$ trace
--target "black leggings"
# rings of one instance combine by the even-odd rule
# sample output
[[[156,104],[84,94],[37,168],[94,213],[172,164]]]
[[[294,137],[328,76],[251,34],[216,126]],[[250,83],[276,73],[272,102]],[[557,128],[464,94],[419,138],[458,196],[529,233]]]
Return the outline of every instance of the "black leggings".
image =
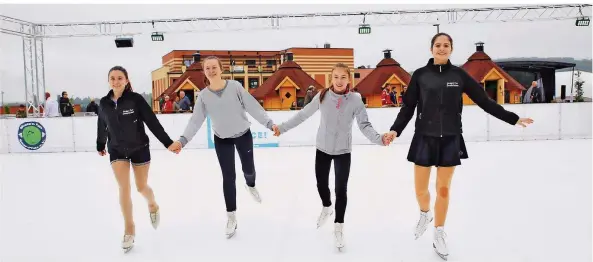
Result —
[[[347,202],[347,185],[350,171],[351,161],[351,155],[350,153],[338,155],[330,155],[318,150],[316,151],[315,168],[318,191],[324,207],[328,207],[331,206],[331,198],[329,186],[329,177],[331,162],[334,159],[335,187],[336,203],[335,208],[336,214],[334,222],[337,223],[344,223],[344,218]]]
[[[253,139],[250,129],[243,135],[236,138],[228,138],[224,139],[214,136],[215,149],[221,169],[223,177],[223,190],[227,212],[231,212],[236,210],[236,188],[235,181],[236,177],[235,164],[235,145],[241,162],[242,168],[246,182],[249,187],[255,187],[256,174],[254,165],[253,148]]]

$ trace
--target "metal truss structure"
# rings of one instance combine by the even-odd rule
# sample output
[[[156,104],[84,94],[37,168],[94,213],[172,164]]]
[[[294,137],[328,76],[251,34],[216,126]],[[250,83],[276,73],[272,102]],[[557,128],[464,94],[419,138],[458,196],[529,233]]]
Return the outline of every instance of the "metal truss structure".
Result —
[[[131,36],[156,32],[163,33],[182,33],[259,30],[274,30],[296,28],[358,27],[363,22],[370,26],[399,26],[474,23],[509,22],[530,22],[587,18],[591,17],[592,9],[590,4],[561,4],[559,5],[541,5],[467,8],[408,10],[321,13],[285,14],[241,16],[211,17],[203,17],[176,19],[167,19],[65,23],[48,23],[38,24],[0,15],[0,33],[14,35],[22,37],[24,56],[28,107],[33,108],[34,114],[38,114],[40,101],[39,91],[44,90],[45,85],[44,76],[43,47],[43,39],[51,38],[118,36]]]

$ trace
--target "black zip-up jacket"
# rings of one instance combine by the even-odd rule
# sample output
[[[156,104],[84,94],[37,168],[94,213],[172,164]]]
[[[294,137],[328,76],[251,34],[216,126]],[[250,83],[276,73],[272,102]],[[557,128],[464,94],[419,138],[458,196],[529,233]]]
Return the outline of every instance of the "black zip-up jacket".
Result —
[[[97,151],[101,151],[105,149],[106,142],[108,142],[108,149],[129,155],[136,150],[149,146],[149,139],[145,132],[144,123],[145,123],[158,140],[166,147],[168,148],[173,142],[167,134],[148,104],[141,95],[126,89],[116,103],[112,100],[113,90],[100,100],[99,106],[97,140]]]
[[[398,138],[411,119],[416,107],[418,107],[415,128],[415,132],[424,135],[438,137],[462,134],[462,123],[461,118],[463,106],[462,94],[466,93],[478,106],[491,115],[509,124],[514,125],[518,122],[519,116],[512,112],[508,111],[488,97],[482,85],[476,81],[463,69],[453,65],[449,61],[442,65],[435,65],[432,57],[427,65],[415,71],[403,99],[403,105],[390,130],[397,132]]]

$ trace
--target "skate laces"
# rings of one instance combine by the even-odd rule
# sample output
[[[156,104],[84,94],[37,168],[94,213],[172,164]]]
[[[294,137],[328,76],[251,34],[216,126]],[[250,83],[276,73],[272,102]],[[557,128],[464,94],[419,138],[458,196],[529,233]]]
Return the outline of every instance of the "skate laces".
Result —
[[[437,242],[442,243],[440,244],[445,244],[445,239],[447,236],[444,230],[444,229],[439,227],[439,228],[436,229],[436,238]]]
[[[123,240],[123,242],[130,242],[132,240],[133,236],[134,235],[124,235]]]
[[[234,215],[229,215],[228,217],[227,224],[227,228],[228,228],[232,225],[235,220],[235,219]]]
[[[418,228],[422,226],[422,227],[426,227],[426,224],[428,220],[428,212],[421,212],[421,216],[418,222],[417,227]]]

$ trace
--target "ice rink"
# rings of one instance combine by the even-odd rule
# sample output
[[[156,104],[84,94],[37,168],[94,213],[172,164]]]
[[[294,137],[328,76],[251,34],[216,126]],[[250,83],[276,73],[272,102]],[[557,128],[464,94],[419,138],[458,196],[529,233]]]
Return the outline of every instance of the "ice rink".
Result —
[[[107,158],[92,153],[1,154],[0,262],[137,261],[235,261],[239,262],[320,261],[391,261],[442,261],[432,249],[432,227],[418,240],[414,240],[413,230],[419,215],[414,192],[413,165],[405,160],[409,144],[395,144],[388,147],[370,146],[354,146],[344,233],[346,247],[341,254],[333,246],[333,219],[320,229],[316,229],[316,220],[321,208],[314,175],[314,147],[255,148],[257,184],[263,199],[262,205],[254,202],[245,190],[239,160],[237,156],[237,171],[238,231],[232,239],[225,239],[226,216],[222,190],[222,178],[214,150],[208,149],[187,150],[178,155],[162,150],[153,150],[149,183],[161,208],[161,226],[155,231],[150,225],[147,204],[138,192],[133,190],[134,215],[136,226],[136,248],[124,255],[119,245],[124,231],[118,199],[118,188]],[[539,261],[592,261],[591,186],[592,166],[591,139],[580,140],[519,141],[511,142],[467,142],[469,158],[457,169],[452,182],[449,211],[445,228],[448,236],[449,261]],[[434,184],[437,175],[434,168],[430,187],[432,204],[435,198]]]

